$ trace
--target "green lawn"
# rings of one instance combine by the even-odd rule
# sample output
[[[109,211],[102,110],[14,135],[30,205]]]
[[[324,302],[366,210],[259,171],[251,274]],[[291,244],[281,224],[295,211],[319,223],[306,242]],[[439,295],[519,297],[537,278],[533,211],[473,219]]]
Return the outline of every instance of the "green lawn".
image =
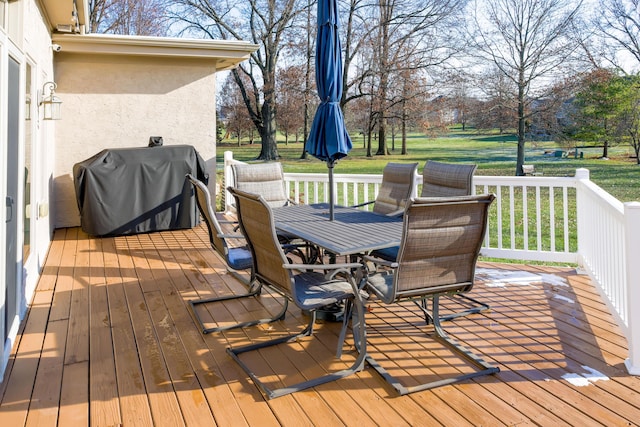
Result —
[[[352,138],[354,147],[349,156],[339,162],[334,169],[334,173],[381,173],[384,166],[388,161],[405,162],[418,162],[420,170],[427,160],[478,164],[477,175],[501,176],[515,175],[516,139],[514,135],[480,134],[457,130],[444,137],[428,138],[421,135],[412,135],[408,140],[408,155],[400,155],[400,141],[396,141],[396,150],[387,156],[374,156],[367,159],[362,136]],[[640,201],[640,168],[630,156],[632,149],[627,146],[612,147],[609,152],[610,160],[599,160],[602,150],[598,148],[583,149],[583,158],[545,156],[545,152],[563,148],[552,142],[527,142],[526,163],[535,165],[536,171],[542,172],[546,176],[573,176],[577,168],[589,169],[593,181],[621,201]],[[310,156],[301,161],[302,143],[291,143],[287,144],[279,143],[278,149],[285,172],[300,172],[317,173],[326,172],[326,164]],[[222,163],[224,151],[233,151],[235,159],[245,161],[250,161],[256,158],[260,151],[260,143],[239,146],[232,142],[217,145],[218,164]]]

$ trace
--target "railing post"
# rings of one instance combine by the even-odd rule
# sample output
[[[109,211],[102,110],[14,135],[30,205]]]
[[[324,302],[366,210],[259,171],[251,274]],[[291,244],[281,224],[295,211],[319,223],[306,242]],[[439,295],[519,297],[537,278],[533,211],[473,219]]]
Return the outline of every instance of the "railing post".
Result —
[[[627,289],[628,330],[629,357],[625,362],[628,372],[633,375],[640,375],[640,311],[638,305],[640,301],[640,271],[637,267],[637,264],[640,260],[640,202],[629,202],[624,204],[625,246],[625,258]]]
[[[232,177],[231,164],[233,160],[233,151],[225,151],[224,154],[223,177],[223,192],[222,190],[223,198],[224,213],[229,213],[231,210],[231,201],[233,196],[228,192],[227,188],[232,181]]]
[[[582,266],[584,265],[583,258],[585,253],[590,253],[589,251],[585,251],[584,245],[588,244],[588,240],[587,236],[590,231],[585,216],[589,208],[584,196],[584,188],[581,184],[582,181],[590,181],[590,173],[588,169],[584,168],[576,169],[575,175],[576,181],[576,206],[577,224],[576,228],[577,234],[577,240],[578,264]]]

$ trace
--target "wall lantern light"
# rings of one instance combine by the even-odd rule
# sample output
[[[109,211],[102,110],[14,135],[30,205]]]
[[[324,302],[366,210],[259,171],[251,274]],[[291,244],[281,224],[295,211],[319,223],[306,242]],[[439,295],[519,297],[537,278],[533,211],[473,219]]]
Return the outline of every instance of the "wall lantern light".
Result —
[[[62,101],[55,94],[55,89],[57,88],[57,84],[52,81],[48,82],[44,83],[41,95],[41,99],[38,105],[43,105],[44,110],[43,120],[61,120],[61,107]],[[45,97],[46,88],[49,87],[49,95]]]

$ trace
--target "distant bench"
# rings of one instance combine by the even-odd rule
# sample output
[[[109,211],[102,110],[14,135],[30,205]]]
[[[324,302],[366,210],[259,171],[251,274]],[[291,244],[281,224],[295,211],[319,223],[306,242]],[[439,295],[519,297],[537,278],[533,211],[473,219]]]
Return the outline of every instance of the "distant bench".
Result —
[[[522,168],[524,175],[529,176],[537,176],[542,175],[542,172],[536,172],[535,170],[535,166],[530,164],[528,165],[522,165]]]

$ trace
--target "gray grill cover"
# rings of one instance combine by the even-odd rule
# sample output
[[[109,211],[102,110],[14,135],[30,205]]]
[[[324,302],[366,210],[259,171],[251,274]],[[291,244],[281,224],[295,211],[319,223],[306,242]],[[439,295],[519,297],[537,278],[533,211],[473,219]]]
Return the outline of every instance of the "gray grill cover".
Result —
[[[199,216],[191,185],[185,177],[188,172],[206,183],[208,179],[205,163],[193,146],[186,145],[172,145],[155,147],[114,149],[106,149],[86,160],[74,165],[73,171],[76,196],[81,219],[81,227],[86,233],[97,236],[132,234],[155,231],[190,228],[198,224]]]

